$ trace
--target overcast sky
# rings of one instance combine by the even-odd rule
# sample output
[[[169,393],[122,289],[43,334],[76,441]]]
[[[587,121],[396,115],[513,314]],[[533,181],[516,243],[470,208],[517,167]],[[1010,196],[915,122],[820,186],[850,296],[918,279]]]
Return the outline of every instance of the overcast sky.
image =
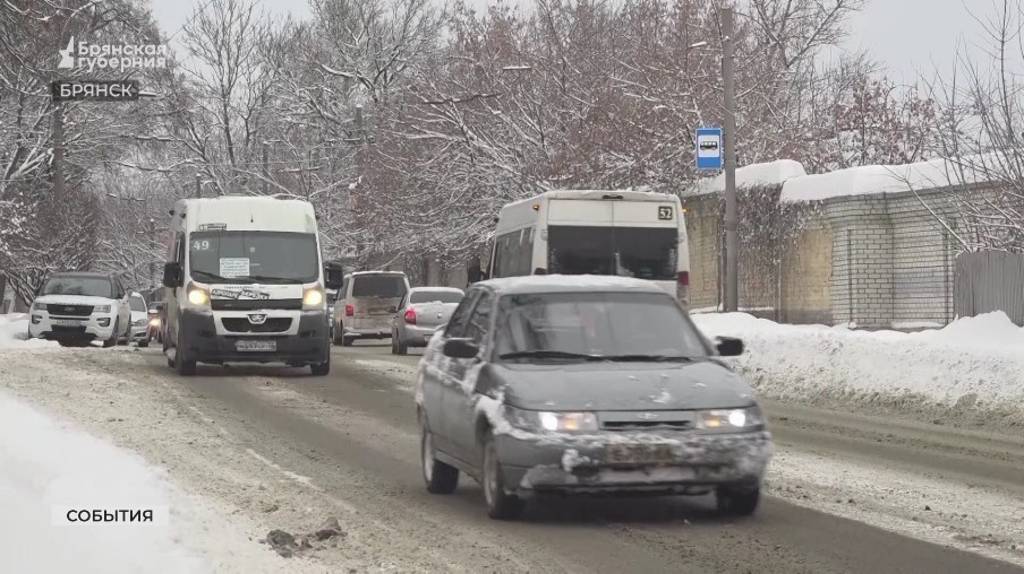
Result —
[[[982,18],[989,17],[995,13],[995,0],[868,0],[867,8],[850,22],[850,37],[844,46],[844,50],[866,49],[871,56],[885,66],[890,77],[900,82],[912,83],[922,72],[930,77],[936,66],[946,74],[954,63],[958,46],[966,46],[973,58],[981,56],[981,50],[977,46],[983,42],[981,27],[971,17],[972,13]],[[205,4],[207,0],[151,0],[154,14],[166,34],[173,34],[188,18],[195,6]],[[288,14],[300,19],[310,16],[308,5],[304,0],[260,0],[271,14]],[[487,0],[469,0],[470,6],[485,7]]]

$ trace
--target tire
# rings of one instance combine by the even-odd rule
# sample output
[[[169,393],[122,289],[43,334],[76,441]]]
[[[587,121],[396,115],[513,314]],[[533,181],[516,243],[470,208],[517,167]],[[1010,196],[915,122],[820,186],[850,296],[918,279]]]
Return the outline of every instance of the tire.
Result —
[[[718,510],[724,514],[734,516],[751,516],[756,510],[759,503],[759,487],[719,487],[716,491],[716,501]]]
[[[481,483],[484,493],[488,511],[488,516],[493,519],[502,520],[511,520],[519,517],[525,509],[525,502],[517,496],[506,493],[500,461],[498,459],[493,437],[488,431],[484,439],[482,478]]]
[[[114,325],[110,338],[103,340],[102,347],[107,348],[113,347],[119,343],[120,337],[118,331],[119,323],[119,319],[116,319]]]
[[[195,374],[196,370],[196,361],[186,356],[184,348],[185,348],[183,340],[182,331],[179,327],[176,339],[174,367],[177,373],[182,376],[191,376]]]
[[[396,330],[392,335],[392,343],[395,350],[395,355],[408,355],[408,346],[407,342],[403,340]]]
[[[332,332],[332,341],[334,345],[343,345],[343,328],[340,324],[333,327]]]
[[[353,345],[354,339],[353,337],[343,336],[342,337],[342,346],[347,347],[349,347]]]
[[[436,459],[432,441],[432,434],[424,422],[421,432],[421,468],[427,491],[433,494],[450,494],[454,492],[457,486],[459,475],[458,469]]]
[[[138,347],[143,348],[147,348],[149,345],[149,341],[150,340],[146,339],[144,340],[140,340],[137,344]]]

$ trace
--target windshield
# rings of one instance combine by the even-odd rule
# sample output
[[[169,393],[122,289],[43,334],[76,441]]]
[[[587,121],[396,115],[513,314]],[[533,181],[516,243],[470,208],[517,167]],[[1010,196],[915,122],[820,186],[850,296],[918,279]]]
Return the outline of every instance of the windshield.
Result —
[[[517,354],[552,356],[557,354],[604,358],[640,356],[678,358],[708,355],[708,350],[693,324],[668,294],[632,292],[579,293],[562,293],[509,295],[501,298],[495,342],[498,357]]]
[[[576,274],[617,275],[654,280],[674,280],[676,276],[678,233],[677,228],[652,228],[549,226],[548,231],[549,262],[548,269],[549,273]]]
[[[146,304],[143,298],[139,296],[133,296],[129,298],[129,302],[131,310],[134,311],[146,312],[147,310]]]
[[[113,293],[112,284],[109,279],[101,277],[88,277],[67,276],[63,277],[54,277],[48,280],[42,291],[42,295],[78,295],[111,298]]]
[[[314,234],[283,232],[249,231],[192,232],[189,238],[189,271],[194,279],[206,282],[233,283],[307,283],[319,279],[317,244]]]
[[[352,297],[366,297],[399,298],[404,296],[406,291],[405,282],[403,276],[394,274],[378,274],[374,275],[358,275],[353,277]]]
[[[410,303],[414,304],[419,303],[437,302],[446,303],[459,303],[463,297],[463,293],[454,291],[442,290],[435,291],[415,291],[410,294]]]

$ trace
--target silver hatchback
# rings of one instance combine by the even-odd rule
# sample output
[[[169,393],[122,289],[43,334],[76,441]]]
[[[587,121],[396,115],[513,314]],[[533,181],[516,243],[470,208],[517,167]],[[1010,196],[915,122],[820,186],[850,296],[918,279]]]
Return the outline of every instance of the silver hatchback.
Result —
[[[411,289],[403,299],[392,321],[392,354],[405,355],[410,347],[425,347],[438,327],[446,324],[464,296],[462,289],[448,287],[417,287]]]

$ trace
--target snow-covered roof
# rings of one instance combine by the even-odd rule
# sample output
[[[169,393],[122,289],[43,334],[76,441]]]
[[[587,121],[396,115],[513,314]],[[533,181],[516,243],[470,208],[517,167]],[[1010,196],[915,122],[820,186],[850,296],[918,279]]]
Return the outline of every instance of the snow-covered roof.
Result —
[[[780,202],[794,202],[822,200],[836,197],[888,193],[896,193],[939,188],[961,183],[961,174],[968,184],[993,180],[992,173],[999,171],[997,159],[993,155],[966,157],[962,161],[939,159],[901,165],[875,165],[854,167],[828,173],[811,175],[785,181],[780,198]]]
[[[568,275],[553,274],[549,275],[535,275],[492,279],[480,283],[486,285],[503,294],[524,293],[545,293],[591,291],[635,291],[661,293],[666,293],[654,283],[650,281],[628,277],[597,275]]]
[[[753,164],[741,167],[736,170],[736,183],[737,189],[751,188],[762,186],[776,186],[795,178],[806,176],[806,172],[800,162],[793,160],[783,159],[765,163]],[[724,192],[725,186],[725,174],[722,173],[714,177],[701,179],[689,189],[689,195],[699,195]]]

